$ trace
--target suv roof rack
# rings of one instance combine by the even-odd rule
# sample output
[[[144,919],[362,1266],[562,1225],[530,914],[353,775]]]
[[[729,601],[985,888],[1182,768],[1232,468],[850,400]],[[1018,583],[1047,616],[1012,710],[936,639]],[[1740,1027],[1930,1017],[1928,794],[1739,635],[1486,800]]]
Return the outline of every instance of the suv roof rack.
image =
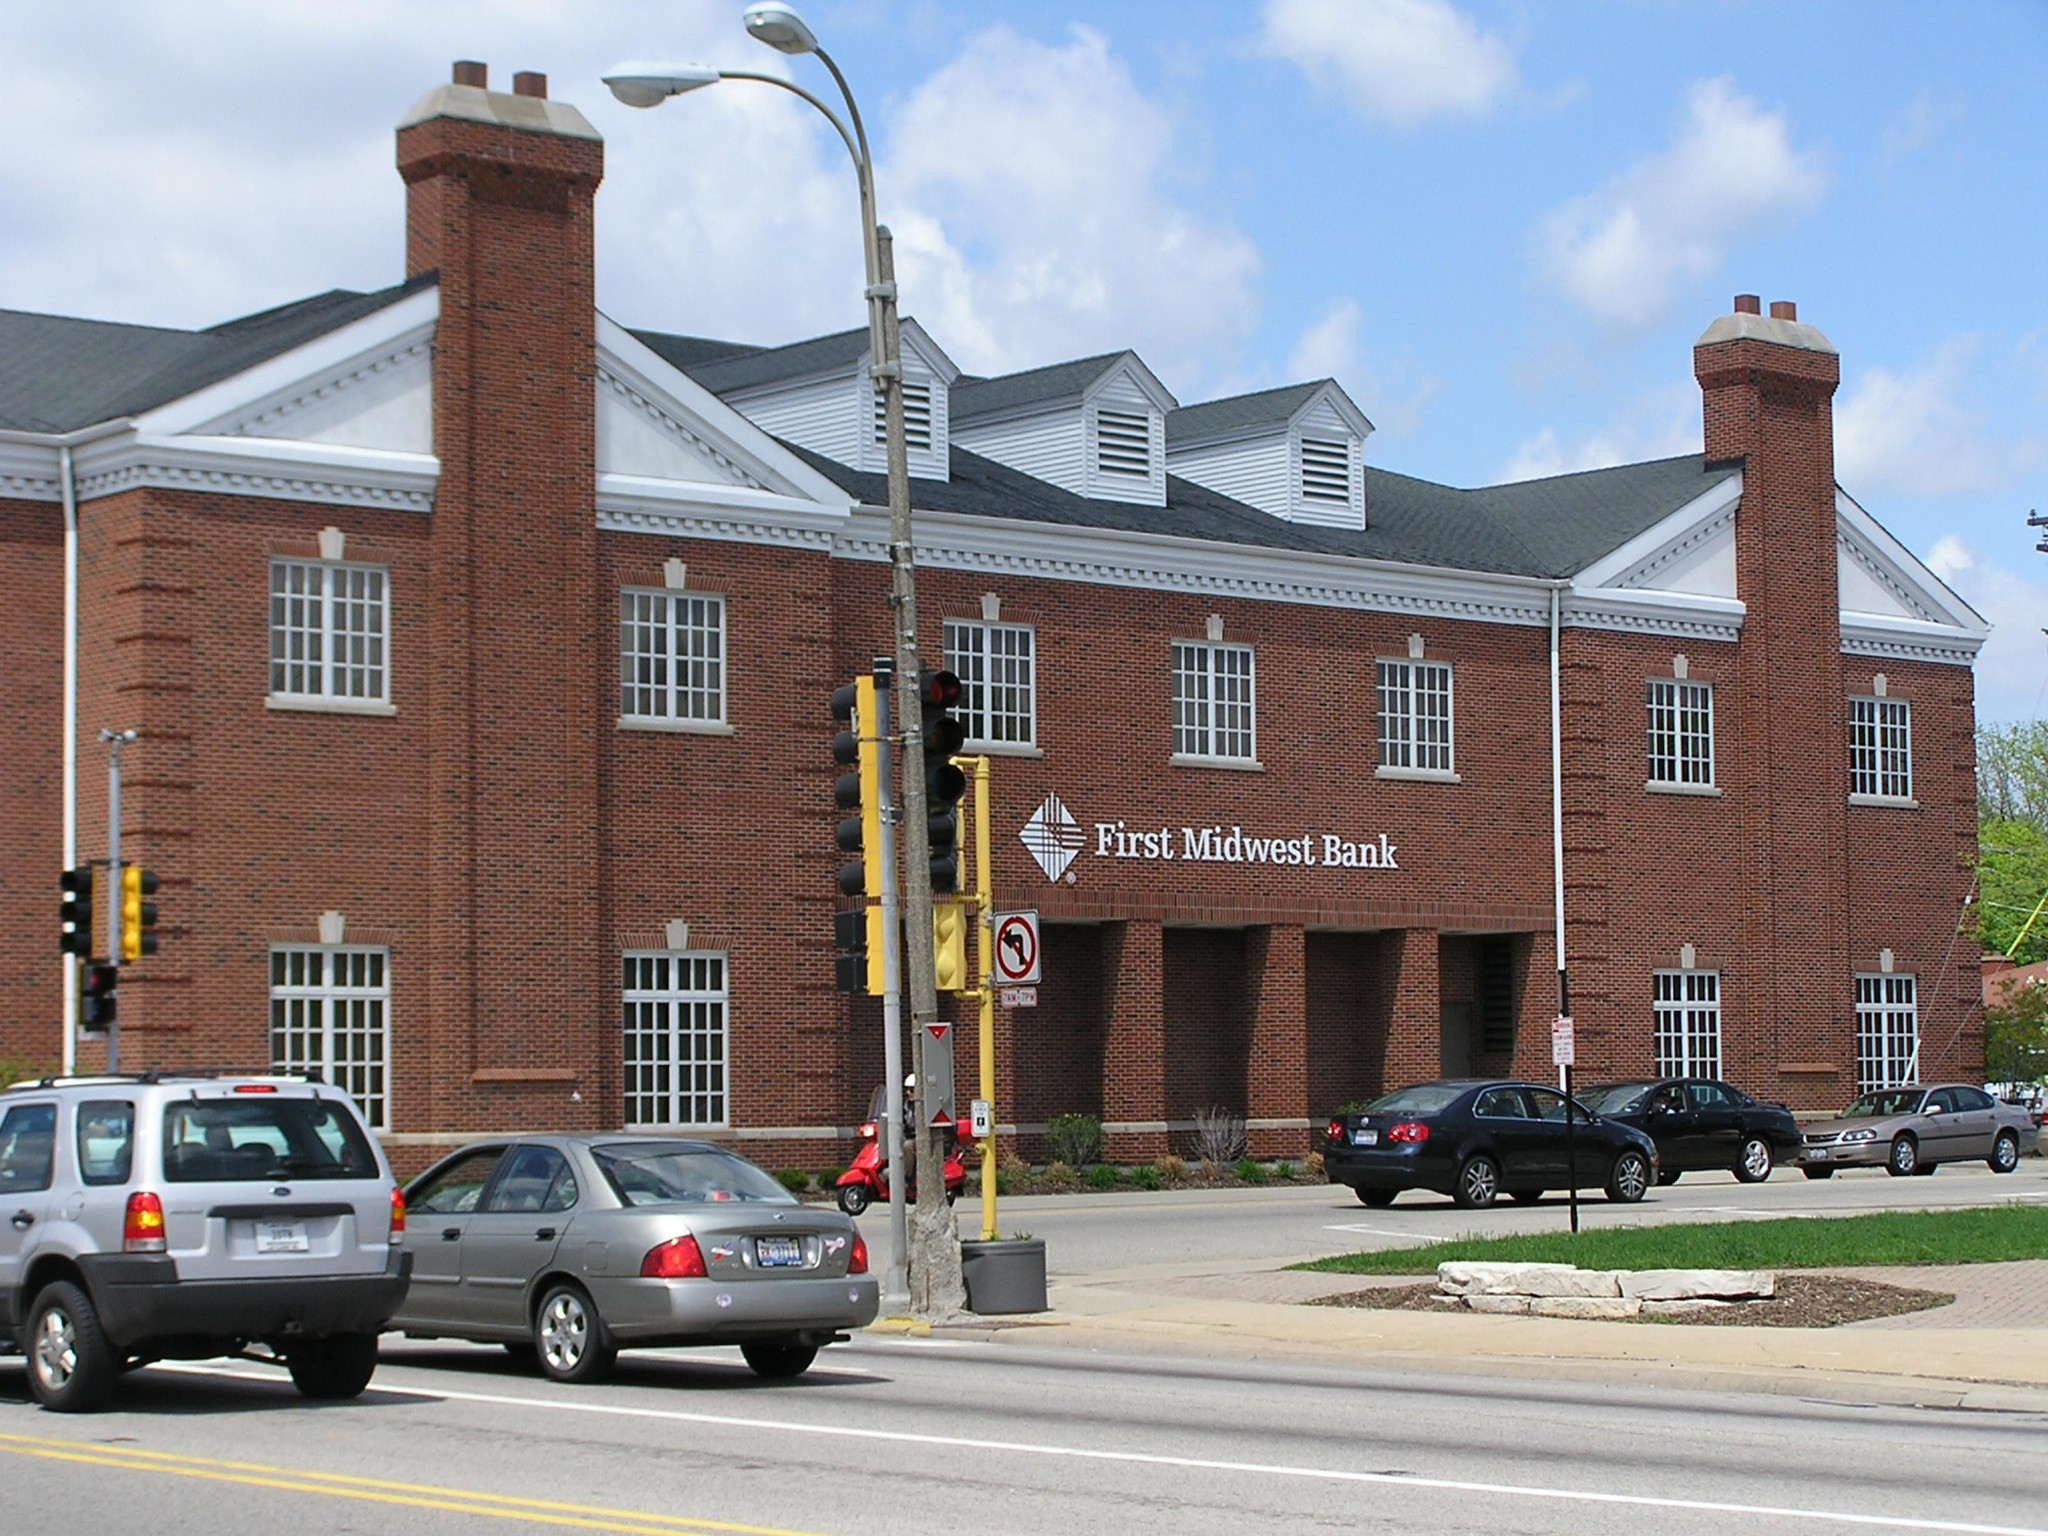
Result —
[[[9,1085],[4,1091],[41,1090],[94,1083],[151,1085],[190,1079],[206,1080],[241,1077],[264,1078],[293,1078],[313,1083],[323,1083],[327,1080],[317,1068],[287,1069],[266,1065],[261,1067],[209,1066],[150,1069],[142,1072],[59,1075],[49,1074],[37,1079],[24,1079]]]

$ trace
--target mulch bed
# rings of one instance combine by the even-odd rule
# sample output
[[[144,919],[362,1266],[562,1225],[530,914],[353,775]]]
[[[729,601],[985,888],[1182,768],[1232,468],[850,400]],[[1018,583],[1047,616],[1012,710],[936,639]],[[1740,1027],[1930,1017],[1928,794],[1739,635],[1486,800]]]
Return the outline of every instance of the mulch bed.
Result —
[[[1919,1311],[1954,1303],[1954,1294],[1915,1289],[1844,1276],[1797,1272],[1779,1275],[1775,1298],[1675,1314],[1642,1316],[1622,1321],[1689,1325],[1823,1328]],[[1308,1305],[1444,1312],[1457,1310],[1437,1300],[1437,1285],[1432,1281],[1412,1285],[1376,1287],[1317,1299]]]

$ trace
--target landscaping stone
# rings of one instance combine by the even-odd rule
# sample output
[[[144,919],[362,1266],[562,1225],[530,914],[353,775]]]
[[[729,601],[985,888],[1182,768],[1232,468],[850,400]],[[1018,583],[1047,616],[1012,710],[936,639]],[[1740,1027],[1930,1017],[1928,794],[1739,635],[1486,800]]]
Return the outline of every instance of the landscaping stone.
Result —
[[[1743,1300],[1770,1298],[1776,1294],[1776,1276],[1768,1272],[1718,1269],[1666,1269],[1619,1272],[1620,1294],[1644,1300],[1669,1301],[1697,1299]]]
[[[1453,1261],[1438,1265],[1438,1286],[1444,1293],[1455,1295],[1516,1293],[1516,1287],[1500,1283],[1507,1278],[1542,1271],[1561,1273],[1576,1273],[1576,1266],[1559,1263],[1510,1263],[1467,1261]]]
[[[1616,1295],[1553,1295],[1531,1297],[1528,1303],[1529,1312],[1533,1315],[1557,1318],[1618,1320],[1636,1317],[1641,1313],[1643,1304],[1638,1299]]]
[[[1450,1294],[1612,1298],[1623,1295],[1616,1272],[1583,1270],[1569,1264],[1461,1264],[1453,1262],[1439,1266],[1439,1287]]]
[[[1526,1296],[1514,1295],[1494,1295],[1480,1294],[1457,1298],[1468,1310],[1485,1313],[1527,1315],[1532,1309],[1532,1299]]]

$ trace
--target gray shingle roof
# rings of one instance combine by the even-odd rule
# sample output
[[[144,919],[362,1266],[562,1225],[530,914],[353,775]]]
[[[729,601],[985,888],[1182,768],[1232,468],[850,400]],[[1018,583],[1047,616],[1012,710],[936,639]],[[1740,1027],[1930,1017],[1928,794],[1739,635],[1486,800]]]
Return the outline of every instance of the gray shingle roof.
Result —
[[[721,396],[758,387],[830,372],[856,363],[869,354],[869,331],[863,327],[777,347],[754,347],[710,341],[704,338],[671,337],[652,332],[634,331],[635,336],[710,391]],[[722,345],[728,349],[724,356],[709,350]]]
[[[183,331],[0,310],[0,426],[23,431],[63,432],[131,416],[193,392],[376,311],[437,281],[430,273],[374,294],[336,290],[198,331]]]
[[[1080,396],[1113,365],[1130,354],[1127,349],[996,377],[961,376],[950,391],[948,406],[951,422],[961,423],[1006,410]]]
[[[1168,444],[1260,426],[1283,425],[1330,380],[1318,380],[1182,407],[1167,414],[1166,437]]]
[[[629,333],[679,370],[689,373],[708,364],[768,350],[755,345],[702,337],[676,335],[644,330],[630,330]]]

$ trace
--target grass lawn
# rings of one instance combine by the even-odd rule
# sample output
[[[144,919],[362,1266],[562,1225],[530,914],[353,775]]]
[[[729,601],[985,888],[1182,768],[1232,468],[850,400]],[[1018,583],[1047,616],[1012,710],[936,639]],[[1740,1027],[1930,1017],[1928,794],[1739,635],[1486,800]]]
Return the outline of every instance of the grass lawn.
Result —
[[[2048,1206],[2012,1205],[1985,1209],[1881,1213],[1835,1219],[1800,1218],[1641,1227],[1448,1240],[1422,1246],[1343,1255],[1293,1266],[1297,1269],[1360,1274],[1429,1274],[1443,1261],[1565,1262],[1592,1269],[1701,1268],[1785,1269],[1984,1262],[2048,1257]]]

